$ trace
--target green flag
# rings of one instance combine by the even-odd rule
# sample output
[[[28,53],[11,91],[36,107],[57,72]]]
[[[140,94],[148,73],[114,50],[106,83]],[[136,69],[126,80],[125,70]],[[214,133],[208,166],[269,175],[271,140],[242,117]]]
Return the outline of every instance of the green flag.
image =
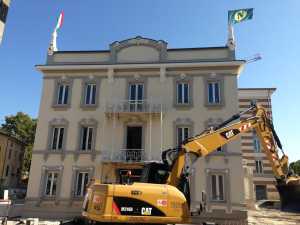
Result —
[[[252,19],[253,15],[253,8],[246,8],[248,9],[244,9],[232,10],[228,11],[228,22],[229,24],[233,24],[243,22],[243,21]]]

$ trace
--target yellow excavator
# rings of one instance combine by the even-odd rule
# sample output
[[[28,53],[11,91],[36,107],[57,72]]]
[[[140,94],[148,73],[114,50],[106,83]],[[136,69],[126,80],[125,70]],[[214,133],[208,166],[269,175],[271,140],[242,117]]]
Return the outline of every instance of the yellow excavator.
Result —
[[[271,120],[263,107],[253,103],[249,109],[241,113],[235,115],[221,124],[193,137],[184,140],[181,146],[177,148],[164,151],[162,155],[162,163],[151,162],[145,165],[141,181],[127,184],[102,184],[100,180],[93,180],[89,185],[87,189],[87,193],[84,200],[82,216],[87,221],[92,221],[107,224],[111,223],[124,224],[130,224],[134,223],[141,224],[187,224],[191,222],[189,183],[189,166],[186,162],[189,160],[194,163],[199,157],[203,157],[211,153],[220,147],[232,141],[242,134],[252,129],[255,129],[265,153],[272,166],[273,171],[278,183],[279,190],[289,188],[294,186],[299,188],[299,177],[292,175],[288,173],[288,157],[283,153],[280,158],[277,148],[282,149],[280,141],[275,131]],[[240,118],[244,114],[250,114],[251,116],[245,119]],[[299,199],[299,195],[294,197]],[[237,120],[238,122],[232,123]]]

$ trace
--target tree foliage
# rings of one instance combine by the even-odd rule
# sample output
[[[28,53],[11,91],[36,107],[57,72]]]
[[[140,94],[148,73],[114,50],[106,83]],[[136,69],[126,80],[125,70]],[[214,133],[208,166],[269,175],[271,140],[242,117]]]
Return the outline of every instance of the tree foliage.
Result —
[[[295,172],[293,173],[300,175],[300,160],[290,163],[290,167],[289,165],[290,169],[291,169]]]
[[[37,120],[32,118],[28,115],[22,112],[18,112],[16,115],[12,115],[8,116],[5,117],[5,122],[1,125],[0,129],[12,136],[14,136],[25,144],[25,149],[24,158],[23,162],[22,169],[23,174],[27,172],[29,172],[31,159],[33,143],[34,143],[35,132],[36,130]]]

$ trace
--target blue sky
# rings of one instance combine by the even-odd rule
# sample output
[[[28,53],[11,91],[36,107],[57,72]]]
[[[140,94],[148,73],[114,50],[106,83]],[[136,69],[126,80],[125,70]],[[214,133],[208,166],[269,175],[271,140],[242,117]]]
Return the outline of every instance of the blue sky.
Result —
[[[273,96],[274,123],[283,143],[284,148],[292,161],[300,158],[297,142],[300,138],[299,129],[300,125],[299,118],[299,79],[300,28],[300,0],[272,0],[267,1],[255,0],[184,0],[88,0],[84,1],[64,0],[43,0],[19,1],[13,0],[10,9],[4,39],[0,48],[0,74],[1,78],[0,99],[0,123],[5,115],[14,114],[20,110],[37,117],[41,92],[41,75],[35,70],[34,65],[45,63],[47,49],[57,16],[62,9],[65,13],[65,20],[58,39],[58,46],[60,50],[96,50],[107,49],[109,43],[139,35],[155,39],[162,39],[168,42],[169,48],[220,46],[225,46],[227,35],[227,11],[231,9],[246,8],[254,7],[254,15],[253,20],[235,25],[235,34],[237,42],[237,58],[244,59],[260,53],[263,59],[252,64],[248,64],[239,79],[239,87],[276,87],[277,90]]]

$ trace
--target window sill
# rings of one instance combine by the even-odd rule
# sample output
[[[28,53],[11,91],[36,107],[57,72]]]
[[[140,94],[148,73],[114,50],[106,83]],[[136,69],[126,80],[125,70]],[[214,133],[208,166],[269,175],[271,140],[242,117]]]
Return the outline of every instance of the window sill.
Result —
[[[95,151],[92,149],[90,150],[78,150],[77,149],[76,154],[91,154]]]
[[[60,154],[64,153],[64,150],[63,149],[59,150],[48,149],[47,152],[48,153],[56,154]]]
[[[224,103],[220,102],[222,103],[206,103],[205,106],[209,108],[220,108],[224,107]]]
[[[70,104],[55,104],[51,106],[53,107],[51,108],[58,109],[56,110],[63,109],[61,110],[66,109],[70,108]]]
[[[45,196],[45,194],[42,198],[42,200],[47,201],[55,201],[56,200],[56,196]]]
[[[82,104],[81,107],[82,109],[87,110],[94,110],[99,107],[98,106],[97,104],[96,104]]]
[[[217,203],[224,204],[227,202],[224,200],[210,200],[211,203]]]
[[[193,104],[191,103],[181,103],[183,104],[179,103],[175,103],[174,106],[174,108],[187,109],[194,107],[193,106]]]

